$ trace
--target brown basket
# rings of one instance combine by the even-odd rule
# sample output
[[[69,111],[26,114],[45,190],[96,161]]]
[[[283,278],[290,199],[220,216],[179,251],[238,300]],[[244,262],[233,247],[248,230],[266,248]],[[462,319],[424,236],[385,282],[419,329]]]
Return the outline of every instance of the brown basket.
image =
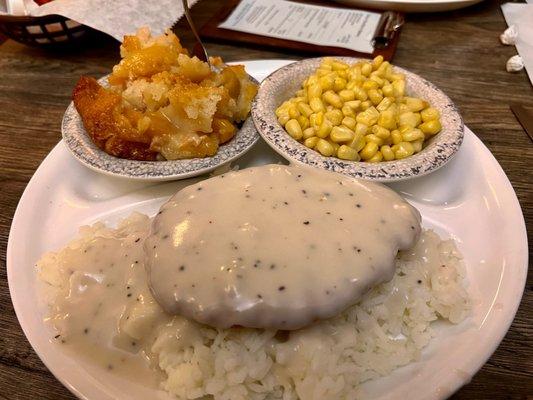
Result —
[[[12,16],[0,15],[0,32],[4,35],[16,41],[30,46],[51,47],[57,47],[68,46],[78,42],[85,37],[91,29],[75,21],[71,20],[59,15],[51,15],[39,17],[23,16]]]

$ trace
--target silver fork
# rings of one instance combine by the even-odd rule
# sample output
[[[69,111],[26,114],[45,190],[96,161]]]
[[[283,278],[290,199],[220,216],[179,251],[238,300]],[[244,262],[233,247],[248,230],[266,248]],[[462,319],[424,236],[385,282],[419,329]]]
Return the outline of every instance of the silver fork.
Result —
[[[188,0],[182,0],[185,15],[189,25],[198,43],[201,47],[203,51],[203,54],[200,54],[200,58],[203,61],[207,62],[212,70],[214,69],[213,65],[210,63],[209,56],[205,47],[202,42],[194,24],[194,23],[190,14],[190,9],[188,5]]]

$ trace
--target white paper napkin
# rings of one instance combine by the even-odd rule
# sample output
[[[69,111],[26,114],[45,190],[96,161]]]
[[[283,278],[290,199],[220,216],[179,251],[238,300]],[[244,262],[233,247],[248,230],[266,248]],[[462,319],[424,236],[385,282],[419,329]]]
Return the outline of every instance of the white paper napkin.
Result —
[[[30,0],[17,0],[16,2],[24,2],[27,15],[40,16],[55,14],[61,15],[108,34],[121,41],[124,35],[135,33],[138,27],[148,26],[154,34],[161,34],[167,28],[171,27],[184,14],[181,0],[59,0],[55,0],[40,6]],[[199,0],[189,0],[190,7]]]
[[[509,26],[514,25],[516,26],[518,33],[515,45],[519,54],[522,58],[527,72],[531,82],[533,85],[533,6],[533,0],[528,0],[528,2],[532,4],[518,3],[504,3],[501,7],[506,21]]]

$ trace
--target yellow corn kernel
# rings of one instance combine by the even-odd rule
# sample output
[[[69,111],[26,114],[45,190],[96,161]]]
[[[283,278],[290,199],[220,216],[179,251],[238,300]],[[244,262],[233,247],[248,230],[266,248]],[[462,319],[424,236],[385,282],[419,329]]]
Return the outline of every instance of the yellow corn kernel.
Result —
[[[284,126],[290,119],[289,115],[287,114],[283,115],[282,114],[279,118],[278,116],[278,122],[282,125]]]
[[[370,100],[362,101],[360,107],[362,111],[365,111],[372,106],[372,104]]]
[[[410,127],[412,126],[403,125],[398,128],[398,129],[401,134],[402,134],[414,128]]]
[[[330,139],[335,142],[337,143],[342,142],[348,142],[352,140],[354,136],[354,135],[353,131],[346,127],[341,125],[342,126],[336,126],[332,128],[330,135]]]
[[[363,135],[359,134],[355,134],[354,137],[351,142],[348,143],[348,146],[352,148],[357,152],[361,151],[365,146],[366,142]]]
[[[352,89],[354,84],[355,85],[357,86],[361,84],[364,78],[363,78],[361,74],[360,69],[356,71],[352,69],[350,69],[348,73],[348,78],[347,89]]]
[[[361,135],[363,136],[369,133],[369,125],[362,123],[358,122],[355,127],[354,131],[356,134],[357,135]]]
[[[365,137],[365,139],[367,143],[372,142],[376,143],[379,146],[383,145],[383,139],[380,138],[374,134],[367,134]]]
[[[394,97],[403,97],[405,94],[405,81],[403,80],[394,80],[392,83],[393,89],[393,93]]]
[[[350,101],[346,101],[343,106],[343,107],[345,106],[349,107],[353,110],[355,111],[360,107],[361,103],[361,101],[359,100],[354,100]]]
[[[324,114],[326,119],[327,119],[335,126],[340,125],[344,116],[341,110],[337,109],[333,109],[329,111],[328,111]]]
[[[374,142],[367,142],[363,149],[359,152],[360,157],[364,160],[368,160],[372,158],[376,153],[378,150],[378,145]]]
[[[347,105],[343,105],[343,106],[341,109],[342,112],[345,117],[355,117],[356,114],[354,110],[348,106]]]
[[[438,110],[432,107],[428,107],[420,112],[421,118],[423,122],[425,122],[433,120],[437,120],[440,118],[440,114]]]
[[[297,119],[291,119],[286,123],[285,128],[286,130],[291,136],[292,137],[297,140],[301,139],[303,135],[302,129]]]
[[[394,111],[390,110],[385,110],[380,113],[378,119],[377,124],[382,127],[389,130],[392,130],[396,128],[396,119]]]
[[[316,113],[320,112],[324,112],[327,110],[326,109],[321,99],[319,98],[312,98],[309,103],[312,110]]]
[[[408,142],[401,142],[398,144],[394,146],[397,146],[395,151],[394,151],[396,160],[397,159],[402,159],[410,156],[414,154],[414,148],[412,144]]]
[[[399,114],[398,119],[399,126],[403,127],[407,126],[413,128],[419,125],[420,123],[420,114],[409,111],[410,112],[406,112]]]
[[[346,88],[346,90],[352,90],[356,87],[359,86],[357,81],[353,80],[349,80],[347,83]]]
[[[293,104],[297,105],[298,103],[303,102],[307,102],[307,97],[305,97],[297,96],[292,99]]]
[[[348,78],[348,74],[347,71],[348,71],[346,68],[345,70],[341,70],[337,71],[336,72],[338,76],[339,77],[345,80],[349,79]]]
[[[425,137],[424,133],[419,129],[415,128],[412,128],[402,133],[402,141],[407,142],[412,142],[418,140],[423,140]]]
[[[377,105],[383,100],[383,96],[375,89],[371,89],[367,91],[368,95],[368,96],[373,105]]]
[[[330,133],[333,127],[332,123],[326,118],[325,117],[323,122],[318,129],[316,133],[316,135],[320,138],[326,138]]]
[[[387,110],[393,103],[394,105],[394,99],[391,97],[384,97],[376,106],[377,110],[381,112]]]
[[[423,147],[423,140],[417,140],[410,143],[412,144],[414,149],[414,153],[417,153],[421,151]]]
[[[356,122],[355,118],[349,116],[345,116],[341,122],[342,125],[352,130],[355,130],[357,122]]]
[[[428,103],[422,99],[410,97],[404,97],[404,102],[409,109],[409,110],[414,112],[418,112],[422,110],[428,106]]]
[[[300,113],[295,105],[291,105],[290,107],[289,105],[288,112],[289,116],[291,119],[295,119],[300,116]]]
[[[318,98],[320,98],[322,94],[322,87],[317,83],[314,84],[309,86],[307,91],[307,95],[309,99]]]
[[[336,154],[340,146],[341,145],[331,140],[330,138],[326,138],[327,141],[332,145],[334,150],[334,154]]]
[[[343,89],[345,90],[341,90],[338,94],[344,102],[353,101],[355,98],[355,92],[352,90]]]
[[[327,66],[331,67],[331,65],[335,60],[335,58],[331,57],[324,57],[321,62],[321,66]]]
[[[320,111],[321,112],[311,114],[309,117],[310,125],[313,127],[319,127],[322,123],[324,119],[324,113]]]
[[[369,79],[372,81],[376,82],[378,86],[380,88],[386,84],[386,80],[376,75],[371,75]]]
[[[383,95],[386,97],[392,97],[394,96],[394,92],[393,85],[391,84],[387,84],[382,87]]]
[[[327,90],[323,95],[323,97],[324,101],[330,104],[334,107],[339,109],[342,107],[343,103],[339,95],[338,95],[334,92],[330,90]]]
[[[395,100],[394,98],[390,98],[393,99],[393,103],[387,108],[387,111],[390,111],[395,115],[396,119],[399,114],[398,111],[399,104],[395,102]]]
[[[337,157],[344,160],[354,161],[358,161],[360,158],[357,151],[354,149],[346,145],[341,145],[338,150],[337,153]]]
[[[347,81],[343,78],[339,76],[340,77],[336,77],[334,81],[333,89],[338,92],[346,88]]]
[[[387,74],[391,67],[391,65],[388,61],[384,61],[378,66],[377,71],[382,71],[383,73],[383,75],[387,75]]]
[[[438,120],[431,120],[423,123],[418,126],[418,127],[424,134],[429,135],[434,135],[438,133],[442,128],[440,121],[440,120],[436,119]]]
[[[361,71],[362,75],[368,77],[372,71],[372,66],[370,63],[366,62],[364,62],[361,66]]]
[[[304,86],[306,86],[308,87],[318,84],[318,77],[316,75],[312,75],[305,81]]]
[[[386,145],[382,145],[380,149],[381,152],[385,161],[391,161],[395,159],[395,155],[390,146]]]
[[[391,135],[392,143],[395,145],[399,144],[402,140],[402,136],[399,130],[393,130],[392,132],[391,130]]]
[[[321,67],[316,70],[316,75],[320,78],[321,78],[328,75],[332,73],[330,69],[323,67]]]
[[[390,75],[391,80],[396,81],[401,80],[405,80],[405,75],[401,73],[394,73]]]
[[[363,112],[359,113],[356,117],[356,121],[364,124],[368,126],[372,126],[373,125],[377,122],[378,118],[378,116],[376,116],[369,112],[367,111],[371,109],[369,108]]]
[[[370,106],[366,111],[366,112],[375,117],[378,118],[380,114],[378,110],[373,106]]]
[[[305,95],[304,91],[305,90],[301,89],[296,92],[296,96],[300,97],[304,97]]]
[[[306,139],[305,138],[304,145],[309,148],[314,148],[317,144],[320,139],[316,136],[313,136]]]
[[[309,127],[303,130],[303,139],[307,139],[311,137],[314,137],[316,133],[316,129],[313,127]]]
[[[330,66],[331,65],[333,71],[339,71],[344,70],[349,68],[349,65],[341,61],[335,59],[331,62]]]
[[[309,105],[309,104],[302,102],[301,102],[297,104],[297,108],[300,113],[304,116],[308,118],[313,112],[313,111]]]
[[[278,117],[282,115],[287,114],[288,116],[288,107],[284,105],[282,105],[278,107],[275,112],[275,115]]]
[[[409,108],[403,103],[399,103],[398,105],[397,103],[397,110],[398,114],[401,114],[407,112],[411,112]]]
[[[377,55],[372,61],[372,66],[374,70],[376,70],[380,67],[384,60],[383,56],[381,55]]]
[[[379,125],[375,125],[373,126],[372,127],[372,133],[378,137],[382,139],[387,139],[389,136],[390,138],[390,131],[387,129]]]
[[[373,163],[380,162],[383,160],[383,156],[382,153],[378,150],[371,158],[365,161]]]
[[[324,156],[328,157],[334,154],[334,147],[327,140],[320,138],[317,142],[315,148],[318,152],[319,152]]]
[[[352,89],[354,91],[356,99],[362,101],[366,101],[368,98],[367,92],[360,87],[357,86]]]
[[[363,83],[362,88],[363,89],[367,91],[371,89],[375,89],[379,88],[379,87],[378,83],[374,81],[369,79],[370,80],[367,80]]]
[[[334,82],[335,78],[330,74],[331,75],[323,76],[319,79],[320,88],[321,87],[323,91],[327,91],[333,89]]]
[[[301,115],[297,118],[296,118],[302,130],[302,131],[307,128],[309,127],[309,120],[305,116]]]

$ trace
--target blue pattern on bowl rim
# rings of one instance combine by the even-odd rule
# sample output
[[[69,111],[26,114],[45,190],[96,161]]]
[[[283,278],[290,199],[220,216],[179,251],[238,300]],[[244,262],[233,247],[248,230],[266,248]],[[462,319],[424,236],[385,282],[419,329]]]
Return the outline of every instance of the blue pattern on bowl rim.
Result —
[[[441,113],[442,131],[428,140],[421,152],[405,159],[376,163],[346,161],[333,157],[325,157],[292,138],[277,120],[275,109],[284,101],[293,96],[307,76],[314,72],[323,58],[312,58],[296,62],[283,67],[269,75],[262,83],[252,106],[252,118],[257,129],[265,141],[277,152],[289,161],[337,172],[356,178],[386,182],[398,181],[422,176],[432,172],[446,164],[458,150],[463,141],[464,125],[462,118],[452,100],[433,84],[421,77],[395,65],[394,69],[406,75],[407,92],[411,95],[425,99]],[[334,57],[352,63],[361,59],[351,57]]]
[[[166,161],[142,161],[117,158],[106,153],[95,145],[85,130],[82,119],[71,101],[64,115],[61,128],[63,139],[67,147],[77,160],[86,166],[96,171],[118,177],[142,180],[162,181],[183,179],[207,173],[234,160],[247,152],[259,140],[259,135],[249,115],[235,136],[227,143],[220,146],[216,155],[211,157]],[[107,77],[103,77],[97,81],[104,86],[108,86]],[[250,77],[254,82],[258,83],[254,78]]]

